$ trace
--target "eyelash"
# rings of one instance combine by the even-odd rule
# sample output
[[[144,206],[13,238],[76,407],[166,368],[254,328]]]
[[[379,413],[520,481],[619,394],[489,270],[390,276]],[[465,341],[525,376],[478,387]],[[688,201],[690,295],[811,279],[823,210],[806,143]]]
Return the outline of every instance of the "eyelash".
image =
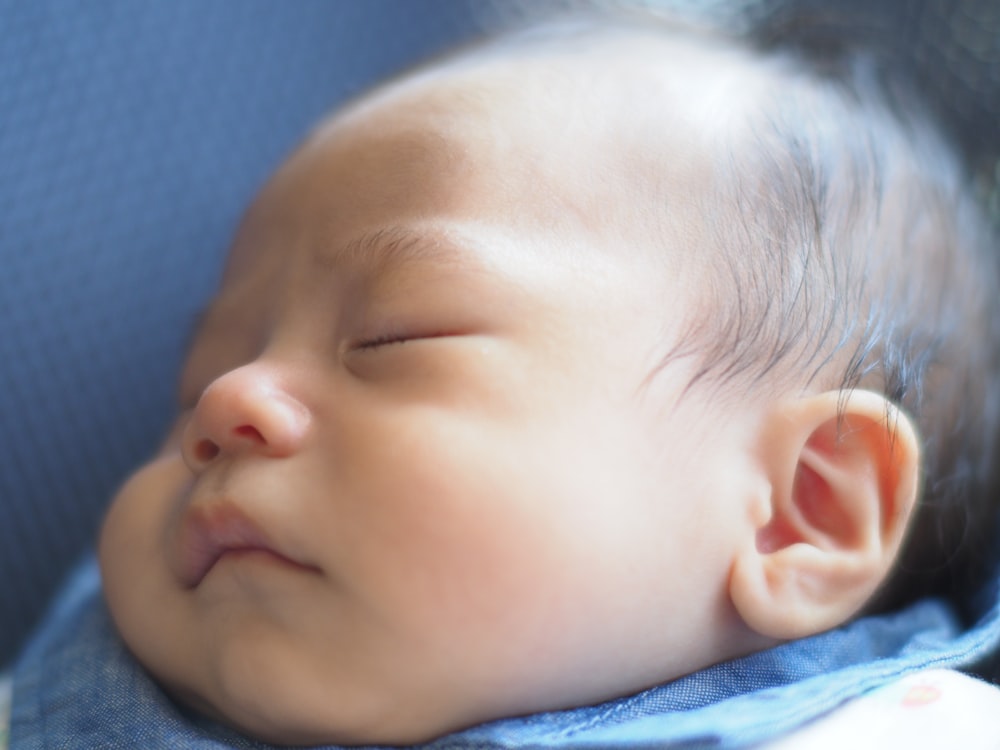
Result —
[[[463,335],[461,332],[445,330],[425,333],[388,333],[359,341],[351,348],[355,351],[369,351],[384,347],[404,344],[409,342],[433,339],[448,338]]]
[[[417,337],[399,334],[386,334],[360,341],[354,347],[355,350],[363,351],[376,349],[381,347],[402,344]]]

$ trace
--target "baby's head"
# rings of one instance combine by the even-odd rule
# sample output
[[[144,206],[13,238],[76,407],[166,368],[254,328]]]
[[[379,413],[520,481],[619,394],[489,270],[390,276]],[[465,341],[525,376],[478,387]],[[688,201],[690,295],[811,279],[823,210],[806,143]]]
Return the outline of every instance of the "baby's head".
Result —
[[[959,170],[924,123],[902,123],[861,66],[825,76],[706,32],[622,27],[617,30],[582,28],[508,38],[412,73],[353,103],[315,131],[263,189],[235,239],[223,282],[197,333],[181,379],[181,415],[160,453],[127,481],[112,505],[101,539],[101,561],[111,613],[133,653],[179,700],[252,734],[275,742],[410,743],[489,719],[605,700],[846,621],[867,605],[892,572],[917,504],[923,466],[937,486],[965,476],[945,447],[967,412],[983,413],[984,369],[995,364],[995,338],[987,323],[993,277]],[[973,434],[963,455],[977,460],[980,440]]]

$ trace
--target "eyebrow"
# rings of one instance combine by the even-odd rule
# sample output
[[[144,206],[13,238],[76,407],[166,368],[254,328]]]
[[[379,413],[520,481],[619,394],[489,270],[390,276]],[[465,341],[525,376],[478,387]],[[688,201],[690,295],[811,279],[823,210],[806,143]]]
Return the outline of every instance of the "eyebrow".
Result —
[[[366,269],[373,274],[410,263],[425,263],[429,265],[459,269],[481,268],[470,253],[438,230],[425,230],[403,225],[394,225],[367,232],[347,242],[331,256],[325,253],[316,259],[324,268],[345,266]]]

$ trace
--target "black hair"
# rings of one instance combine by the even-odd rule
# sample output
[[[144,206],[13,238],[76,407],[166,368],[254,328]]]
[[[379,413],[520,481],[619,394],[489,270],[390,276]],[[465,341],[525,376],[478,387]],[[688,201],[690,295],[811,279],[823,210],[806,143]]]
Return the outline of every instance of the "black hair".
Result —
[[[714,188],[701,205],[703,225],[711,228],[712,289],[705,307],[695,312],[685,337],[664,356],[661,365],[694,356],[701,363],[691,387],[709,387],[733,397],[790,377],[845,391],[859,387],[879,391],[916,421],[923,444],[922,494],[910,532],[892,576],[870,605],[882,611],[928,595],[950,596],[960,603],[995,570],[999,545],[997,439],[1000,429],[1000,306],[997,234],[977,196],[972,177],[957,147],[901,64],[853,34],[850,19],[796,15],[788,10],[772,18],[721,28],[635,9],[589,4],[588,11],[529,32],[528,43],[633,30],[695,33],[712,43],[746,50],[750,64],[766,67],[773,82],[769,92],[747,112],[743,138],[734,138],[718,163]]]
[[[841,391],[862,387],[880,392],[914,418],[922,439],[923,488],[911,530],[893,575],[872,604],[872,609],[891,609],[924,595],[949,595],[961,602],[993,570],[997,542],[996,438],[1000,430],[1000,302],[996,236],[976,198],[971,178],[934,116],[905,76],[865,49],[827,44],[813,47],[791,44],[771,31],[757,51],[775,66],[777,87],[749,125],[750,137],[729,155],[729,165],[713,203],[737,208],[728,221],[716,218],[719,271],[730,283],[712,302],[715,313],[685,344],[703,347],[701,377],[719,384],[749,385],[790,369]]]
[[[977,196],[974,178],[958,147],[898,60],[849,38],[844,24],[815,23],[792,15],[778,25],[757,27],[751,40],[763,54],[783,56],[835,101],[844,117],[822,124],[849,148],[799,150],[795,162],[812,175],[835,171],[830,155],[853,163],[847,181],[850,224],[837,225],[845,200],[827,201],[822,189],[807,190],[815,228],[814,241],[839,243],[830,251],[829,265],[845,269],[830,290],[841,299],[860,302],[859,308],[848,312],[846,350],[852,352],[839,387],[874,386],[913,416],[922,434],[924,459],[923,490],[909,536],[892,577],[872,604],[886,610],[918,597],[937,594],[962,602],[996,570],[998,542],[998,502],[997,439],[1000,434],[1000,307],[997,234]],[[869,262],[851,264],[844,256],[863,255]],[[824,112],[796,113],[815,122]]]

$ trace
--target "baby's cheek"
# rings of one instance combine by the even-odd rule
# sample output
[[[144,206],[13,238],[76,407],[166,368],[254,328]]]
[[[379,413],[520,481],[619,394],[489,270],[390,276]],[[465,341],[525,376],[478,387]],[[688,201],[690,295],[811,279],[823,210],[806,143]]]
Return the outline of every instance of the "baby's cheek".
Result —
[[[157,679],[169,685],[186,685],[203,667],[205,657],[197,652],[197,623],[192,613],[189,595],[178,583],[168,564],[165,548],[169,520],[183,494],[189,475],[178,455],[174,453],[144,465],[125,482],[114,499],[103,524],[99,541],[98,553],[105,598],[114,624],[131,652]]]
[[[181,442],[184,431],[193,411],[192,409],[186,409],[179,414],[170,426],[153,460],[167,457],[173,454],[179,454],[181,449]]]
[[[115,615],[116,604],[132,600],[154,580],[170,581],[163,547],[168,519],[174,511],[175,502],[185,483],[190,481],[189,475],[175,450],[145,464],[127,479],[113,499],[101,529],[98,548],[99,559],[106,595]]]

